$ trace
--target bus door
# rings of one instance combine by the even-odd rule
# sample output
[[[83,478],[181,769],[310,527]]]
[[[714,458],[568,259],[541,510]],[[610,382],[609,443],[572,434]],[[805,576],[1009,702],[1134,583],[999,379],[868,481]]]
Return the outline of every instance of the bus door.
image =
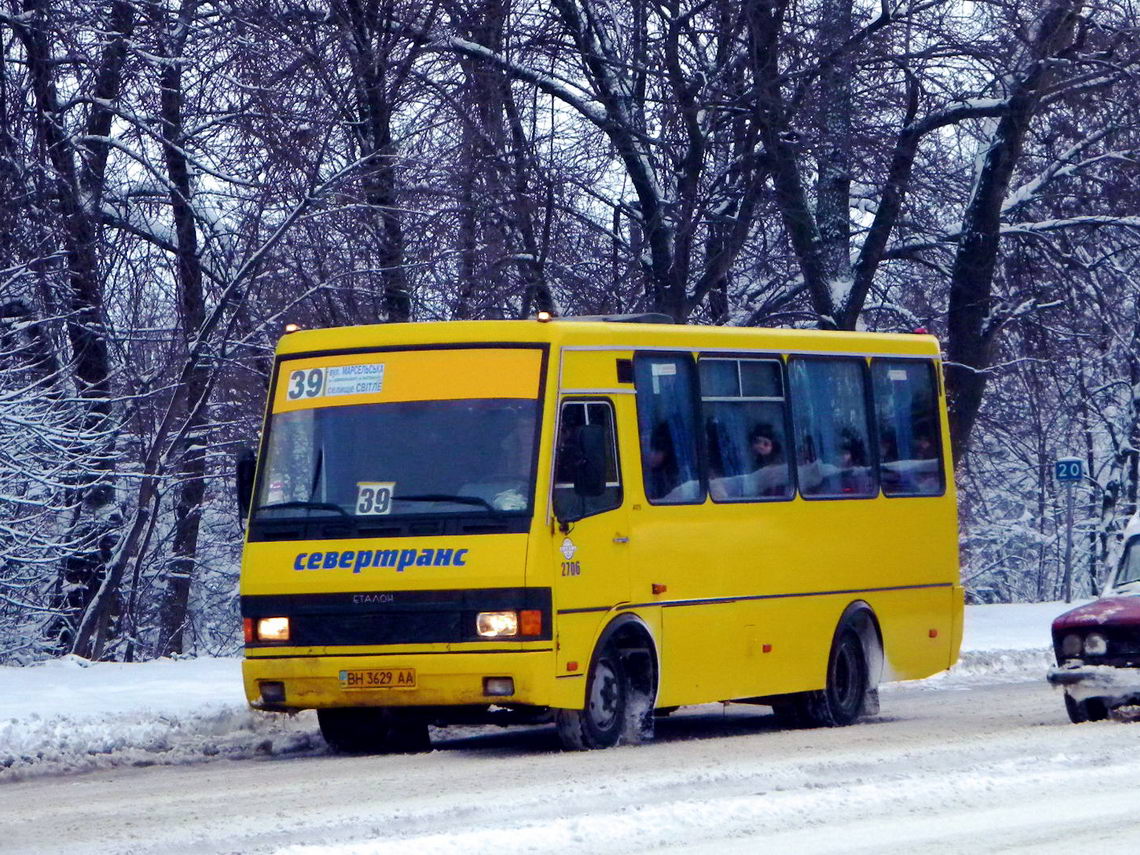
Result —
[[[566,398],[560,404],[553,490],[555,583],[555,608],[559,617],[559,671],[564,670],[567,663],[576,662],[583,673],[588,667],[591,645],[599,625],[617,604],[629,602],[628,549],[628,513],[624,503],[615,424],[620,416],[610,398]],[[619,405],[632,405],[632,401],[618,401]]]

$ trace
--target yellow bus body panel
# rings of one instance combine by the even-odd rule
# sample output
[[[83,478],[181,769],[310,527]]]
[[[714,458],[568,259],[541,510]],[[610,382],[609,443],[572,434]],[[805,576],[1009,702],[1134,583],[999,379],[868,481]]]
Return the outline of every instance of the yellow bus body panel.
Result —
[[[382,389],[378,391],[309,399],[303,397],[291,399],[289,382],[278,382],[272,410],[276,413],[323,407],[425,400],[452,400],[475,397],[498,398],[535,398],[538,386],[541,353],[535,349],[458,348],[443,350],[425,350],[324,355],[288,360],[289,373],[311,369],[362,365],[384,365]]]

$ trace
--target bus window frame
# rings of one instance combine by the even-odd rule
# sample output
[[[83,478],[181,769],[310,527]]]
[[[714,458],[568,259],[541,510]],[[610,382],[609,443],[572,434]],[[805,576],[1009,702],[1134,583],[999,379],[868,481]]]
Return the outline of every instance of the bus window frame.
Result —
[[[788,502],[794,500],[798,494],[798,468],[794,460],[794,438],[792,431],[790,386],[787,368],[787,354],[772,352],[745,352],[702,351],[695,354],[697,366],[698,404],[703,425],[705,396],[700,385],[700,362],[704,360],[741,362],[745,361],[777,363],[783,398],[759,397],[747,397],[727,398],[711,395],[707,400],[718,402],[742,402],[779,403],[782,407],[782,423],[785,441],[785,456],[788,472],[788,480],[791,490],[784,496],[755,496],[717,499],[707,487],[707,494],[714,504],[736,505],[743,504]],[[702,450],[702,474],[707,485],[711,481],[709,474],[709,457],[705,432],[699,431]]]
[[[902,356],[875,356],[870,358],[868,365],[869,372],[876,362],[891,363],[925,363],[932,380],[932,384],[935,424],[932,439],[937,450],[937,458],[939,465],[940,491],[927,493],[888,493],[882,489],[881,468],[883,464],[881,460],[877,460],[876,468],[879,473],[880,494],[888,500],[905,499],[918,499],[944,497],[947,493],[949,480],[946,470],[946,451],[944,447],[942,431],[942,413],[945,408],[941,403],[945,396],[945,390],[940,360],[928,357]],[[869,374],[874,419],[876,459],[878,458],[879,438],[879,426],[877,400],[874,396],[874,376]]]
[[[559,519],[555,509],[554,491],[558,488],[557,473],[559,461],[559,441],[561,434],[563,418],[563,408],[569,404],[578,404],[584,406],[591,404],[604,404],[610,413],[610,436],[616,474],[618,479],[616,486],[606,482],[606,487],[618,486],[617,503],[611,507],[596,511],[574,519],[574,523],[622,508],[625,503],[625,494],[617,416],[617,410],[611,397],[602,396],[585,396],[575,395],[562,398],[558,401],[551,457],[551,472],[548,502],[551,519]]]
[[[638,349],[633,354],[635,409],[637,421],[638,435],[637,446],[641,488],[647,502],[654,507],[691,507],[705,504],[708,498],[707,462],[705,445],[700,428],[702,416],[699,369],[696,350],[676,350]],[[693,420],[696,458],[695,462],[699,489],[697,497],[692,500],[664,502],[651,498],[646,490],[644,450],[641,441],[642,431],[641,408],[637,399],[638,388],[636,383],[638,362],[653,358],[672,358],[688,361],[692,379],[689,406]]]
[[[303,529],[305,540],[334,540],[343,538],[342,534],[326,531],[326,524],[343,523],[343,518],[300,516],[272,520],[256,519],[256,504],[268,475],[265,466],[269,447],[278,384],[285,374],[284,367],[289,361],[328,356],[381,354],[399,352],[455,350],[537,350],[540,354],[537,395],[532,399],[536,405],[535,433],[533,438],[529,493],[531,500],[529,512],[500,511],[499,518],[512,533],[524,533],[530,530],[533,520],[538,513],[538,496],[539,456],[542,441],[551,347],[547,342],[510,341],[451,342],[423,344],[333,347],[274,354],[260,435],[257,445],[257,463],[253,489],[251,511],[246,523],[246,540],[250,542],[284,542],[298,537],[276,538],[263,529],[299,526]],[[448,534],[453,527],[486,522],[486,514],[457,514],[448,515],[406,514],[388,518],[401,523],[432,522],[441,520]],[[399,538],[416,536],[410,530],[399,534],[366,535]],[[361,528],[359,516],[352,515],[353,528]]]
[[[863,382],[864,418],[868,431],[867,467],[871,470],[874,480],[874,490],[867,494],[847,495],[808,495],[799,490],[798,471],[799,467],[797,434],[792,434],[793,447],[797,461],[793,467],[796,471],[798,495],[806,501],[842,501],[873,500],[882,496],[878,449],[878,429],[870,370],[870,361],[873,357],[863,354],[835,353],[802,353],[790,352],[787,357],[788,384],[786,390],[789,402],[789,414],[793,431],[797,430],[795,410],[796,398],[791,383],[791,364],[793,360],[802,360],[806,362],[857,362],[861,367]]]

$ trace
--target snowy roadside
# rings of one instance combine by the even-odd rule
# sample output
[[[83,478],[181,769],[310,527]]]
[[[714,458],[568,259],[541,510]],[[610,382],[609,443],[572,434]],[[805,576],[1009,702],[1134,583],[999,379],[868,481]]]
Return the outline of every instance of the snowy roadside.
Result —
[[[35,666],[0,668],[0,782],[46,774],[74,773],[116,766],[174,765],[218,758],[237,758],[325,749],[312,713],[290,716],[259,713],[249,709],[243,696],[239,658],[166,660],[141,663],[93,663],[72,656]]]
[[[176,765],[210,760],[325,751],[313,712],[291,716],[253,712],[246,706],[241,683],[239,659],[188,659],[129,664],[96,663],[70,657],[31,667],[0,667],[0,782],[42,775],[82,772],[117,766]],[[1049,624],[1065,607],[1062,603],[968,606],[961,660],[952,670],[922,682],[932,690],[965,687],[972,683],[1039,680],[1051,662]]]

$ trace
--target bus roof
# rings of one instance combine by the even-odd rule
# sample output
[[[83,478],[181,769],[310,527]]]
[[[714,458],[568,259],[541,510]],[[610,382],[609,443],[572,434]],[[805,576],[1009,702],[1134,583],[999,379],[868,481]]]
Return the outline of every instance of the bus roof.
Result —
[[[928,334],[903,334],[750,327],[711,326],[626,322],[618,323],[601,319],[558,319],[546,321],[534,320],[454,321],[370,325],[304,330],[286,334],[278,341],[278,355],[434,345],[546,343],[558,347],[625,349],[665,349],[736,352],[747,351],[940,357],[938,339]]]

